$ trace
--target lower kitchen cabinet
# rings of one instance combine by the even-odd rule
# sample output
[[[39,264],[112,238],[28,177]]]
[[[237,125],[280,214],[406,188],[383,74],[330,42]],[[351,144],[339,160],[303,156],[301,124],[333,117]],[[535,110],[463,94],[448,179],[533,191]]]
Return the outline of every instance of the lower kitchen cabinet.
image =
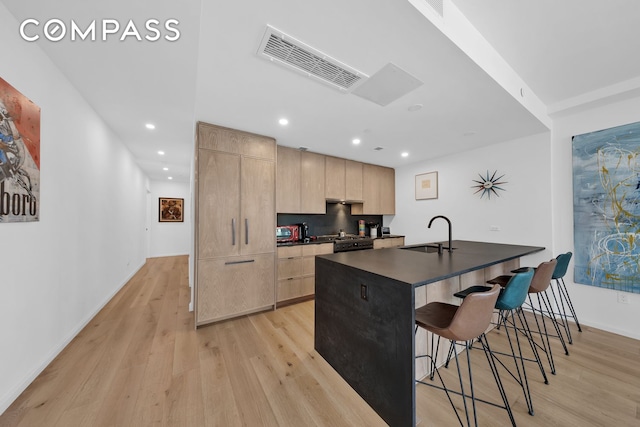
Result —
[[[197,321],[198,325],[254,312],[273,307],[273,279],[275,275],[275,266],[273,253],[243,256],[198,260],[198,284],[197,291],[198,317]]]
[[[386,237],[388,238],[375,239],[373,243],[374,247],[372,248],[377,249],[389,248],[393,247],[404,246],[404,237]]]
[[[277,294],[276,298],[278,305],[293,303],[311,297],[315,291],[315,256],[320,255],[333,253],[333,243],[328,243],[324,244],[314,244],[279,247],[278,251]]]

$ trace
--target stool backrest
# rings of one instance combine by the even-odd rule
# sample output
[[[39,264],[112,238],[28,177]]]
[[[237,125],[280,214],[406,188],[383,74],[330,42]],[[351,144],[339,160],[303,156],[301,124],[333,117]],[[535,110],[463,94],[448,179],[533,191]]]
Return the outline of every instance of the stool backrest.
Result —
[[[534,268],[530,268],[525,272],[517,273],[512,277],[501,292],[496,303],[495,308],[502,310],[512,310],[521,306],[524,302],[526,300],[531,282],[534,275]]]
[[[553,274],[552,279],[558,279],[564,277],[567,271],[570,260],[572,256],[572,252],[566,252],[568,253],[561,254],[556,257],[557,263],[556,267]]]
[[[464,341],[470,340],[476,338],[486,331],[492,318],[493,310],[501,289],[500,285],[494,285],[492,289],[488,291],[471,293],[464,299],[458,308],[445,334],[441,335],[446,338]]]
[[[553,259],[542,263],[537,267],[533,276],[529,290],[529,293],[537,293],[546,291],[550,283],[557,264],[557,259]]]

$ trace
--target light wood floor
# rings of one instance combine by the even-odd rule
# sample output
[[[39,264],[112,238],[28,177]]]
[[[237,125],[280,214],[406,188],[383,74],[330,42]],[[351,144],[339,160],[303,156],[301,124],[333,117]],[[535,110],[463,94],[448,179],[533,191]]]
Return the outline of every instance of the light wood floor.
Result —
[[[386,425],[313,349],[313,301],[212,325],[194,331],[192,314],[188,312],[187,257],[151,258],[141,270],[51,364],[0,418],[0,426],[142,426],[155,425],[178,426],[381,426]],[[519,426],[640,426],[640,342],[586,327],[582,334],[576,333],[570,356],[566,356],[555,346],[557,373],[546,386],[532,364],[529,370],[536,416],[529,416],[520,390],[510,378],[503,377]],[[452,410],[441,391],[418,385],[418,415],[421,426],[444,426],[457,425]],[[471,350],[478,389],[493,392],[494,386],[481,352]],[[505,411],[479,404],[480,424],[488,426],[509,425]],[[489,342],[496,348],[504,346],[504,334],[492,331]],[[442,369],[445,376],[452,378],[453,369]]]

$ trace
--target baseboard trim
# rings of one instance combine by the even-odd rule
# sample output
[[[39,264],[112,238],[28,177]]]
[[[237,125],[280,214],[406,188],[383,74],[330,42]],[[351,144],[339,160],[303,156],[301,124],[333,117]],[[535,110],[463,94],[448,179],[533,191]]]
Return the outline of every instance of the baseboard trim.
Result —
[[[0,399],[0,415],[4,413],[11,405],[26,389],[62,351],[88,324],[139,271],[145,265],[146,261],[145,259],[126,279],[93,311],[57,346],[49,352],[42,362],[34,369],[15,387]]]

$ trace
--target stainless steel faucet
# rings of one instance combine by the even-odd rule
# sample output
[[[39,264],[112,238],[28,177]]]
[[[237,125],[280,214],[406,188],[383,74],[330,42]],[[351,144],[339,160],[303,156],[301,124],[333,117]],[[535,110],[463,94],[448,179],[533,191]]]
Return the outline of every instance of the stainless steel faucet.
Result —
[[[436,219],[441,218],[447,221],[448,225],[448,250],[451,254],[453,252],[452,243],[452,225],[450,220],[446,217],[442,215],[440,215],[433,217],[430,221],[427,228],[431,228],[432,222]],[[441,245],[439,245],[439,254],[440,253]]]

